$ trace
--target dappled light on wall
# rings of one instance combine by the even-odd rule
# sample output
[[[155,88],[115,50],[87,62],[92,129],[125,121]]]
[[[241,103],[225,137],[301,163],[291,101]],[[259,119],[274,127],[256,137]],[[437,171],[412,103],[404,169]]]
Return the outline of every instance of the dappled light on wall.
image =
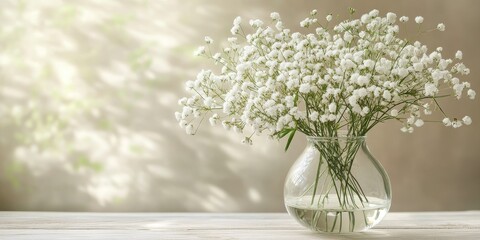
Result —
[[[247,165],[267,166],[269,161],[278,160],[273,156],[267,156],[268,150],[255,152],[244,146],[239,146],[235,135],[226,135],[213,129],[193,139],[188,138],[177,126],[173,113],[177,107],[178,92],[183,91],[182,80],[195,75],[192,64],[199,64],[193,58],[192,52],[198,39],[195,20],[185,17],[192,10],[206,17],[210,12],[221,10],[213,6],[201,6],[195,2],[155,1],[132,1],[127,4],[116,2],[77,2],[65,3],[60,1],[38,2],[7,1],[1,3],[0,18],[3,23],[0,29],[0,43],[3,47],[0,59],[0,84],[1,168],[2,195],[0,201],[6,209],[15,207],[40,210],[70,209],[77,210],[194,210],[198,211],[239,210],[245,200],[258,204],[262,198],[260,191],[254,189],[262,186],[248,186],[248,175],[238,173],[260,174],[261,169],[250,170]],[[257,163],[255,159],[262,159],[262,163]],[[226,182],[224,176],[230,176]]]

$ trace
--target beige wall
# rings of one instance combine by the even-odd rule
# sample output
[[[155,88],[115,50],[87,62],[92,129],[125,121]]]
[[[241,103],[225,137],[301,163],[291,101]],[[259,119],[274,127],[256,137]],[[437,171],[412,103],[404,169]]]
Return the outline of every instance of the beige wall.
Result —
[[[345,16],[350,5],[362,13],[376,7],[383,13],[390,11],[413,18],[419,14],[425,17],[425,24],[433,27],[440,22],[446,23],[447,31],[443,33],[435,32],[420,38],[431,47],[443,46],[446,54],[453,55],[458,48],[464,51],[464,60],[473,73],[466,78],[480,93],[480,51],[478,45],[480,34],[480,1],[473,0],[333,1],[175,1],[166,1],[0,1],[0,210],[157,211],[284,211],[282,194],[284,177],[289,167],[305,145],[304,136],[297,137],[288,153],[283,152],[283,143],[270,142],[265,138],[257,139],[253,148],[239,144],[240,136],[215,128],[206,127],[195,137],[186,136],[176,123],[172,113],[177,109],[176,100],[183,95],[183,81],[193,78],[200,69],[210,65],[192,56],[192,52],[206,34],[217,40],[227,38],[233,17],[240,15],[247,18],[267,18],[271,11],[279,11],[292,29],[313,8],[318,8],[320,15],[335,13]],[[474,121],[472,126],[455,130],[432,123],[410,135],[401,133],[397,123],[383,124],[368,135],[370,149],[388,171],[393,185],[393,211],[402,211],[480,209],[480,112],[478,100],[447,103],[446,109],[453,114],[470,114]]]

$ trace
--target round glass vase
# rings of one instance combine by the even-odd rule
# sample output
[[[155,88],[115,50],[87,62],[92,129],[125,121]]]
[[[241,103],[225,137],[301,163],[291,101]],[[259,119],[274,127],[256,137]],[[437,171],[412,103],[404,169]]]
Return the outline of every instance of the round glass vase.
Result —
[[[366,144],[366,136],[340,136],[338,137],[307,137],[308,145],[304,151],[292,166],[287,176],[284,189],[284,200],[288,213],[304,226],[314,231],[336,233],[360,232],[371,228],[380,222],[389,210],[391,203],[391,188],[388,176],[381,164],[372,156]]]

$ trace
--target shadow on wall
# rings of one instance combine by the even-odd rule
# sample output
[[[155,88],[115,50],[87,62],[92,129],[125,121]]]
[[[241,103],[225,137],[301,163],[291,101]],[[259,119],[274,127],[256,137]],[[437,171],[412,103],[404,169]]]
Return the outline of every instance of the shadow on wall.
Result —
[[[297,22],[317,5],[312,2],[291,6],[285,1],[178,1],[145,1],[120,2],[108,1],[53,1],[43,2],[1,1],[0,6],[0,117],[0,210],[147,211],[283,211],[283,180],[289,166],[303,148],[303,142],[298,139],[289,153],[284,153],[282,145],[262,138],[254,139],[254,147],[240,145],[241,137],[218,128],[203,128],[196,137],[187,136],[178,126],[173,113],[178,109],[177,100],[184,94],[183,84],[186,79],[194,78],[205,62],[192,57],[192,53],[206,34],[216,39],[226,39],[233,18],[238,15],[248,18],[267,17],[271,11],[281,9],[292,14],[292,23]],[[371,142],[381,144],[382,137],[399,132],[395,125],[391,132],[378,132],[380,137]],[[323,4],[326,9],[336,8],[339,13],[347,6],[338,6],[332,2]],[[378,159],[389,159],[389,154],[397,149],[379,151]],[[395,191],[395,178],[400,179],[403,175],[394,170],[392,176]],[[412,188],[410,182],[399,181],[402,189]],[[393,170],[397,165],[387,162],[387,170]],[[410,165],[402,165],[405,172]],[[410,200],[402,199],[404,206]],[[402,143],[411,141],[403,138]]]
[[[250,147],[239,145],[240,137],[233,134],[226,134],[220,129],[207,128],[195,137],[188,136],[178,127],[173,114],[178,108],[177,101],[183,93],[183,80],[196,76],[200,61],[193,59],[192,52],[203,37],[197,30],[202,26],[196,18],[188,17],[192,13],[206,23],[212,14],[231,15],[213,4],[199,4],[194,1],[132,1],[127,3],[86,1],[73,3],[8,1],[1,3],[0,18],[3,23],[0,27],[0,42],[3,47],[0,62],[2,83],[0,87],[1,105],[1,141],[0,210],[66,210],[203,211],[275,210],[281,207],[281,202],[271,205],[273,198],[281,199],[281,195],[271,195],[273,185],[281,193],[282,185],[281,179],[266,173],[276,172],[283,176],[288,162],[279,160],[285,157],[283,153],[271,154],[269,150],[278,146],[265,144],[252,151]],[[216,22],[210,27],[228,31],[227,24]]]

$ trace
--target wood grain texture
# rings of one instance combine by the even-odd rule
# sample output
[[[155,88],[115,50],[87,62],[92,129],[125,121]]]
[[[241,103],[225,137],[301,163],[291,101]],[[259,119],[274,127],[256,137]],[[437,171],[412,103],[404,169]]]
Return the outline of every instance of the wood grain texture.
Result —
[[[480,239],[480,211],[470,211],[468,212],[429,212],[407,213],[389,213],[383,221],[373,229],[363,233],[344,235],[321,234],[312,232],[300,226],[285,213],[120,213],[23,212],[0,212],[0,239],[24,240],[28,239],[43,240],[72,239],[86,239],[90,240],[103,239],[228,239],[353,239]]]

